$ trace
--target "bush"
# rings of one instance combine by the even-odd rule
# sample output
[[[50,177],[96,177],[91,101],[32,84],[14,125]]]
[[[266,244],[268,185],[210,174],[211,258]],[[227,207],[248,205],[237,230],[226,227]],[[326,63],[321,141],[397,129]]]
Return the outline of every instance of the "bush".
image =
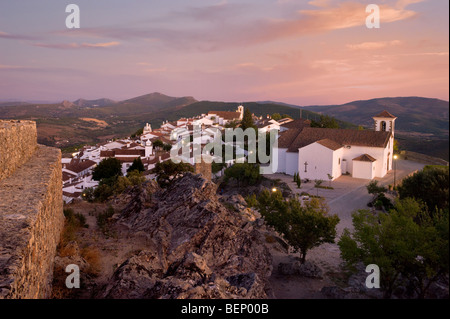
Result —
[[[255,185],[261,180],[260,167],[258,164],[241,163],[237,163],[230,167],[225,170],[225,174],[226,180],[233,178],[237,180],[239,184],[248,185]]]
[[[94,169],[93,172],[93,179],[97,181],[99,181],[103,179],[107,179],[117,177],[122,175],[122,165],[120,161],[118,159],[114,158],[103,159]]]

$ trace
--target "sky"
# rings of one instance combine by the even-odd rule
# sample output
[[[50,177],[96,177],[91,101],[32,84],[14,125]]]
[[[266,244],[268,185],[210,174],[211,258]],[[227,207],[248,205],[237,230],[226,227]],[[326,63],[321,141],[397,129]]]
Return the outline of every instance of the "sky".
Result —
[[[246,102],[269,100],[301,105],[340,104],[352,101],[384,97],[419,96],[449,100],[449,0],[238,0],[95,0],[32,0],[10,1],[0,0],[0,100],[40,100],[53,101],[106,98],[122,100],[154,92],[178,97],[192,96],[199,100]],[[66,28],[66,6],[72,3],[80,7],[80,29]],[[366,28],[366,6],[372,3],[380,7],[380,28]]]

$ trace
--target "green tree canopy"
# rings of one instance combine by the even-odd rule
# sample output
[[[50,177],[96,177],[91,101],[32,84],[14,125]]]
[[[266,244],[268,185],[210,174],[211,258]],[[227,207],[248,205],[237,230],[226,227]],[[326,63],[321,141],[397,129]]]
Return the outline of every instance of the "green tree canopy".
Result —
[[[276,121],[281,120],[282,118],[282,117],[279,113],[276,113],[272,114],[271,118]]]
[[[394,209],[388,214],[383,213],[377,216],[366,210],[361,210],[353,214],[354,233],[345,230],[338,244],[340,248],[342,258],[349,267],[353,267],[357,262],[362,262],[366,265],[375,264],[381,269],[380,279],[385,298],[390,298],[394,289],[399,285],[410,286],[417,294],[418,298],[424,298],[431,284],[444,274],[448,274],[449,261],[448,242],[449,226],[448,213],[440,212],[431,217],[426,211],[426,207],[412,199],[408,198],[397,202]],[[404,282],[405,278],[408,282]]]
[[[160,140],[158,139],[154,141],[153,144],[154,147],[159,149],[164,147],[164,143]]]
[[[127,172],[129,173],[136,170],[140,172],[144,172],[145,170],[145,168],[140,157],[134,159],[132,165],[128,168]]]
[[[430,166],[403,180],[400,186],[398,186],[398,190],[400,198],[412,198],[423,201],[428,207],[432,211],[436,209],[448,209],[449,203],[449,167],[440,167]]]
[[[252,114],[248,108],[246,108],[244,112],[243,118],[241,122],[241,127],[244,131],[249,128],[257,129],[256,125],[254,123]]]
[[[321,115],[319,121],[312,120],[311,123],[311,127],[328,128],[340,128],[338,123],[335,118],[332,117],[327,115]]]
[[[117,177],[122,175],[122,165],[120,161],[118,159],[114,158],[108,158],[103,160],[94,168],[93,173],[93,179],[97,181],[104,179],[117,178]]]
[[[187,172],[194,172],[194,169],[192,165],[186,163],[182,163],[176,164],[172,160],[168,160],[163,162],[157,163],[155,167],[151,172],[156,175],[157,183],[163,188],[169,187],[176,179],[182,176]]]
[[[264,218],[266,222],[281,234],[295,250],[300,252],[300,259],[303,264],[306,259],[306,255],[309,250],[325,243],[333,243],[336,235],[336,227],[339,222],[339,217],[335,215],[328,215],[328,210],[323,201],[316,199],[306,202],[304,206],[297,199],[291,199],[287,201],[283,198],[281,192],[271,192],[264,190],[258,198],[258,203],[256,207]]]
[[[225,170],[225,175],[226,179],[234,178],[238,181],[240,185],[255,185],[261,179],[260,168],[259,164],[241,163],[237,163],[230,167]]]

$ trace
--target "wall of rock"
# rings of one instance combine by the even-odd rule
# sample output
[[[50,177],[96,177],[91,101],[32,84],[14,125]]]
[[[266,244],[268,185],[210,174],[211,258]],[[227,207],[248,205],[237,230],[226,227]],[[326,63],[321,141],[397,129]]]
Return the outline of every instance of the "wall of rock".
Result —
[[[8,121],[0,120],[0,181],[5,178],[13,174],[18,167],[28,161],[36,150],[37,144],[37,138],[36,123],[32,121]]]
[[[36,144],[36,128],[34,123],[15,122],[8,125],[2,122],[0,138],[0,154],[4,161],[0,170],[3,178],[0,182],[0,299],[23,299],[46,298],[50,297],[54,257],[64,223],[62,192],[61,151],[57,149]],[[10,150],[15,143],[18,143],[18,150]],[[34,144],[34,152],[32,150]]]

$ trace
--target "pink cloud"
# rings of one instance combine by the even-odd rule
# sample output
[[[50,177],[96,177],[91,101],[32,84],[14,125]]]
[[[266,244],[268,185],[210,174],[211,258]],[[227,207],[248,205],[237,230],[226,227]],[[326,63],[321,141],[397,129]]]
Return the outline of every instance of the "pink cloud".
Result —
[[[113,41],[115,42],[99,43],[80,43],[82,44],[76,43],[55,44],[45,43],[37,43],[33,44],[34,46],[46,48],[61,49],[72,49],[93,48],[107,48],[116,46],[120,45],[120,42]]]

